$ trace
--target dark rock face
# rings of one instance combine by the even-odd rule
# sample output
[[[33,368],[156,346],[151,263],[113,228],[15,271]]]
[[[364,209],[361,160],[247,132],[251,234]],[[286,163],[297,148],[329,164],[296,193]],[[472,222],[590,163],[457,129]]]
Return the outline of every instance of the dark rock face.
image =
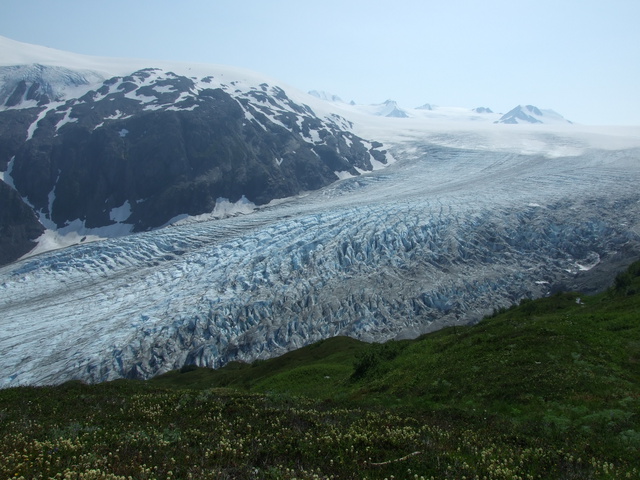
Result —
[[[40,109],[36,108],[30,108],[18,110],[8,110],[0,113],[0,171],[6,171],[11,158],[14,157],[24,144],[29,126],[36,120]]]
[[[112,211],[128,202],[131,212],[124,221],[138,231],[160,227],[178,215],[210,213],[220,197],[235,202],[243,196],[258,205],[324,186],[338,179],[336,171],[359,175],[358,170],[372,170],[372,161],[387,162],[380,144],[369,144],[348,132],[348,122],[337,116],[321,119],[308,107],[292,102],[282,89],[264,84],[241,92],[232,85],[215,86],[211,79],[197,80],[154,69],[146,69],[128,76],[109,79],[99,88],[59,105],[0,111],[0,169],[6,170],[9,160],[15,158],[11,175],[17,191],[45,218],[61,228],[78,219],[88,228],[113,225]],[[15,101],[29,93],[15,93]],[[212,88],[202,87],[211,82]]]
[[[0,204],[2,207],[0,210],[0,265],[5,264],[29,252],[36,244],[32,241],[43,233],[44,229],[29,206],[24,203],[16,191],[4,183],[0,181]]]

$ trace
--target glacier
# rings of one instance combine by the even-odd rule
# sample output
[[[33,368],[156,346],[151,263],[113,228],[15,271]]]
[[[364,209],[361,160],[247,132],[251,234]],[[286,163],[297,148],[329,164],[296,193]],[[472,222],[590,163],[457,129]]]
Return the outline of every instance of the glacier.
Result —
[[[424,133],[397,140],[390,150],[397,161],[386,168],[336,182],[323,189],[257,208],[253,213],[214,220],[188,222],[158,230],[71,247],[27,258],[0,269],[0,386],[57,384],[74,378],[93,383],[120,378],[147,378],[187,364],[218,367],[235,360],[248,361],[270,357],[330,336],[347,335],[368,341],[413,337],[449,325],[473,323],[496,309],[526,298],[547,295],[559,288],[587,286],[590,274],[607,265],[640,254],[640,148],[586,149],[568,156],[518,152],[511,148],[462,148],[463,134]],[[527,138],[536,138],[550,150],[557,147],[559,139],[530,133]]]

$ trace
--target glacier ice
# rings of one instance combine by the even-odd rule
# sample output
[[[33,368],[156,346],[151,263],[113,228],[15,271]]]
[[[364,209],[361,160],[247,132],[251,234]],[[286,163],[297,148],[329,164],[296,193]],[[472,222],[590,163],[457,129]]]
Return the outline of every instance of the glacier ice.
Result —
[[[569,285],[589,266],[604,263],[618,252],[640,252],[640,172],[639,151],[588,151],[565,158],[445,147],[413,140],[390,151],[398,161],[387,168],[337,182],[320,190],[258,209],[253,213],[215,220],[195,222],[74,247],[29,258],[0,269],[0,386],[53,384],[73,379],[95,382],[125,377],[146,378],[189,363],[218,367],[230,361],[266,358],[333,335],[348,335],[369,341],[413,337],[446,325],[474,322],[497,307],[508,305],[520,299],[548,294],[555,285]]]

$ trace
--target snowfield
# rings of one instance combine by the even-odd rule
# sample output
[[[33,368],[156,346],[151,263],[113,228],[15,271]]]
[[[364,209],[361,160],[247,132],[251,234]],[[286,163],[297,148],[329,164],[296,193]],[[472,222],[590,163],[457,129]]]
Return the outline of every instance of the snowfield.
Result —
[[[246,361],[269,357],[329,336],[346,335],[371,341],[410,337],[448,325],[476,321],[496,307],[506,306],[524,297],[547,295],[553,287],[571,285],[584,273],[622,255],[640,252],[640,150],[611,148],[635,140],[631,137],[594,137],[581,133],[554,135],[530,131],[519,134],[530,142],[521,148],[534,154],[514,153],[514,137],[502,145],[494,141],[495,132],[485,133],[479,149],[449,147],[477,141],[481,131],[469,135],[422,130],[423,141],[390,128],[386,137],[397,140],[392,150],[396,164],[360,177],[341,180],[324,189],[258,209],[254,213],[216,220],[195,221],[151,232],[77,246],[32,257],[0,269],[0,358],[1,386],[52,384],[75,378],[93,382],[125,377],[146,378],[189,363],[218,367],[233,359]],[[569,150],[574,155],[561,157],[559,151]],[[597,149],[584,139],[601,144]]]

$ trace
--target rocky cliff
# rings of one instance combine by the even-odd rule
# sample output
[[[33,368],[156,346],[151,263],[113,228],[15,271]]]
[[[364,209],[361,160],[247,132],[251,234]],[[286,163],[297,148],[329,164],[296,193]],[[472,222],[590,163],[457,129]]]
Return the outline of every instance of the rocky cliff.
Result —
[[[201,214],[213,211],[220,200],[235,202],[244,197],[257,206],[322,187],[344,176],[355,176],[387,163],[386,152],[379,143],[369,143],[351,133],[349,122],[337,116],[320,118],[309,106],[293,102],[281,88],[266,84],[237,86],[212,77],[192,78],[157,69],[144,69],[123,77],[112,77],[77,98],[53,101],[41,89],[53,96],[52,88],[40,88],[45,80],[35,77],[29,85],[22,79],[15,79],[14,90],[7,95],[5,110],[0,113],[0,167],[19,195],[39,216],[41,222],[50,229],[61,229],[73,224],[79,232],[106,227],[127,226],[130,231],[142,231],[163,226],[179,216]],[[17,228],[11,215],[2,217],[4,230]],[[26,250],[29,237],[16,252]],[[8,255],[5,261],[13,259],[16,255]]]

